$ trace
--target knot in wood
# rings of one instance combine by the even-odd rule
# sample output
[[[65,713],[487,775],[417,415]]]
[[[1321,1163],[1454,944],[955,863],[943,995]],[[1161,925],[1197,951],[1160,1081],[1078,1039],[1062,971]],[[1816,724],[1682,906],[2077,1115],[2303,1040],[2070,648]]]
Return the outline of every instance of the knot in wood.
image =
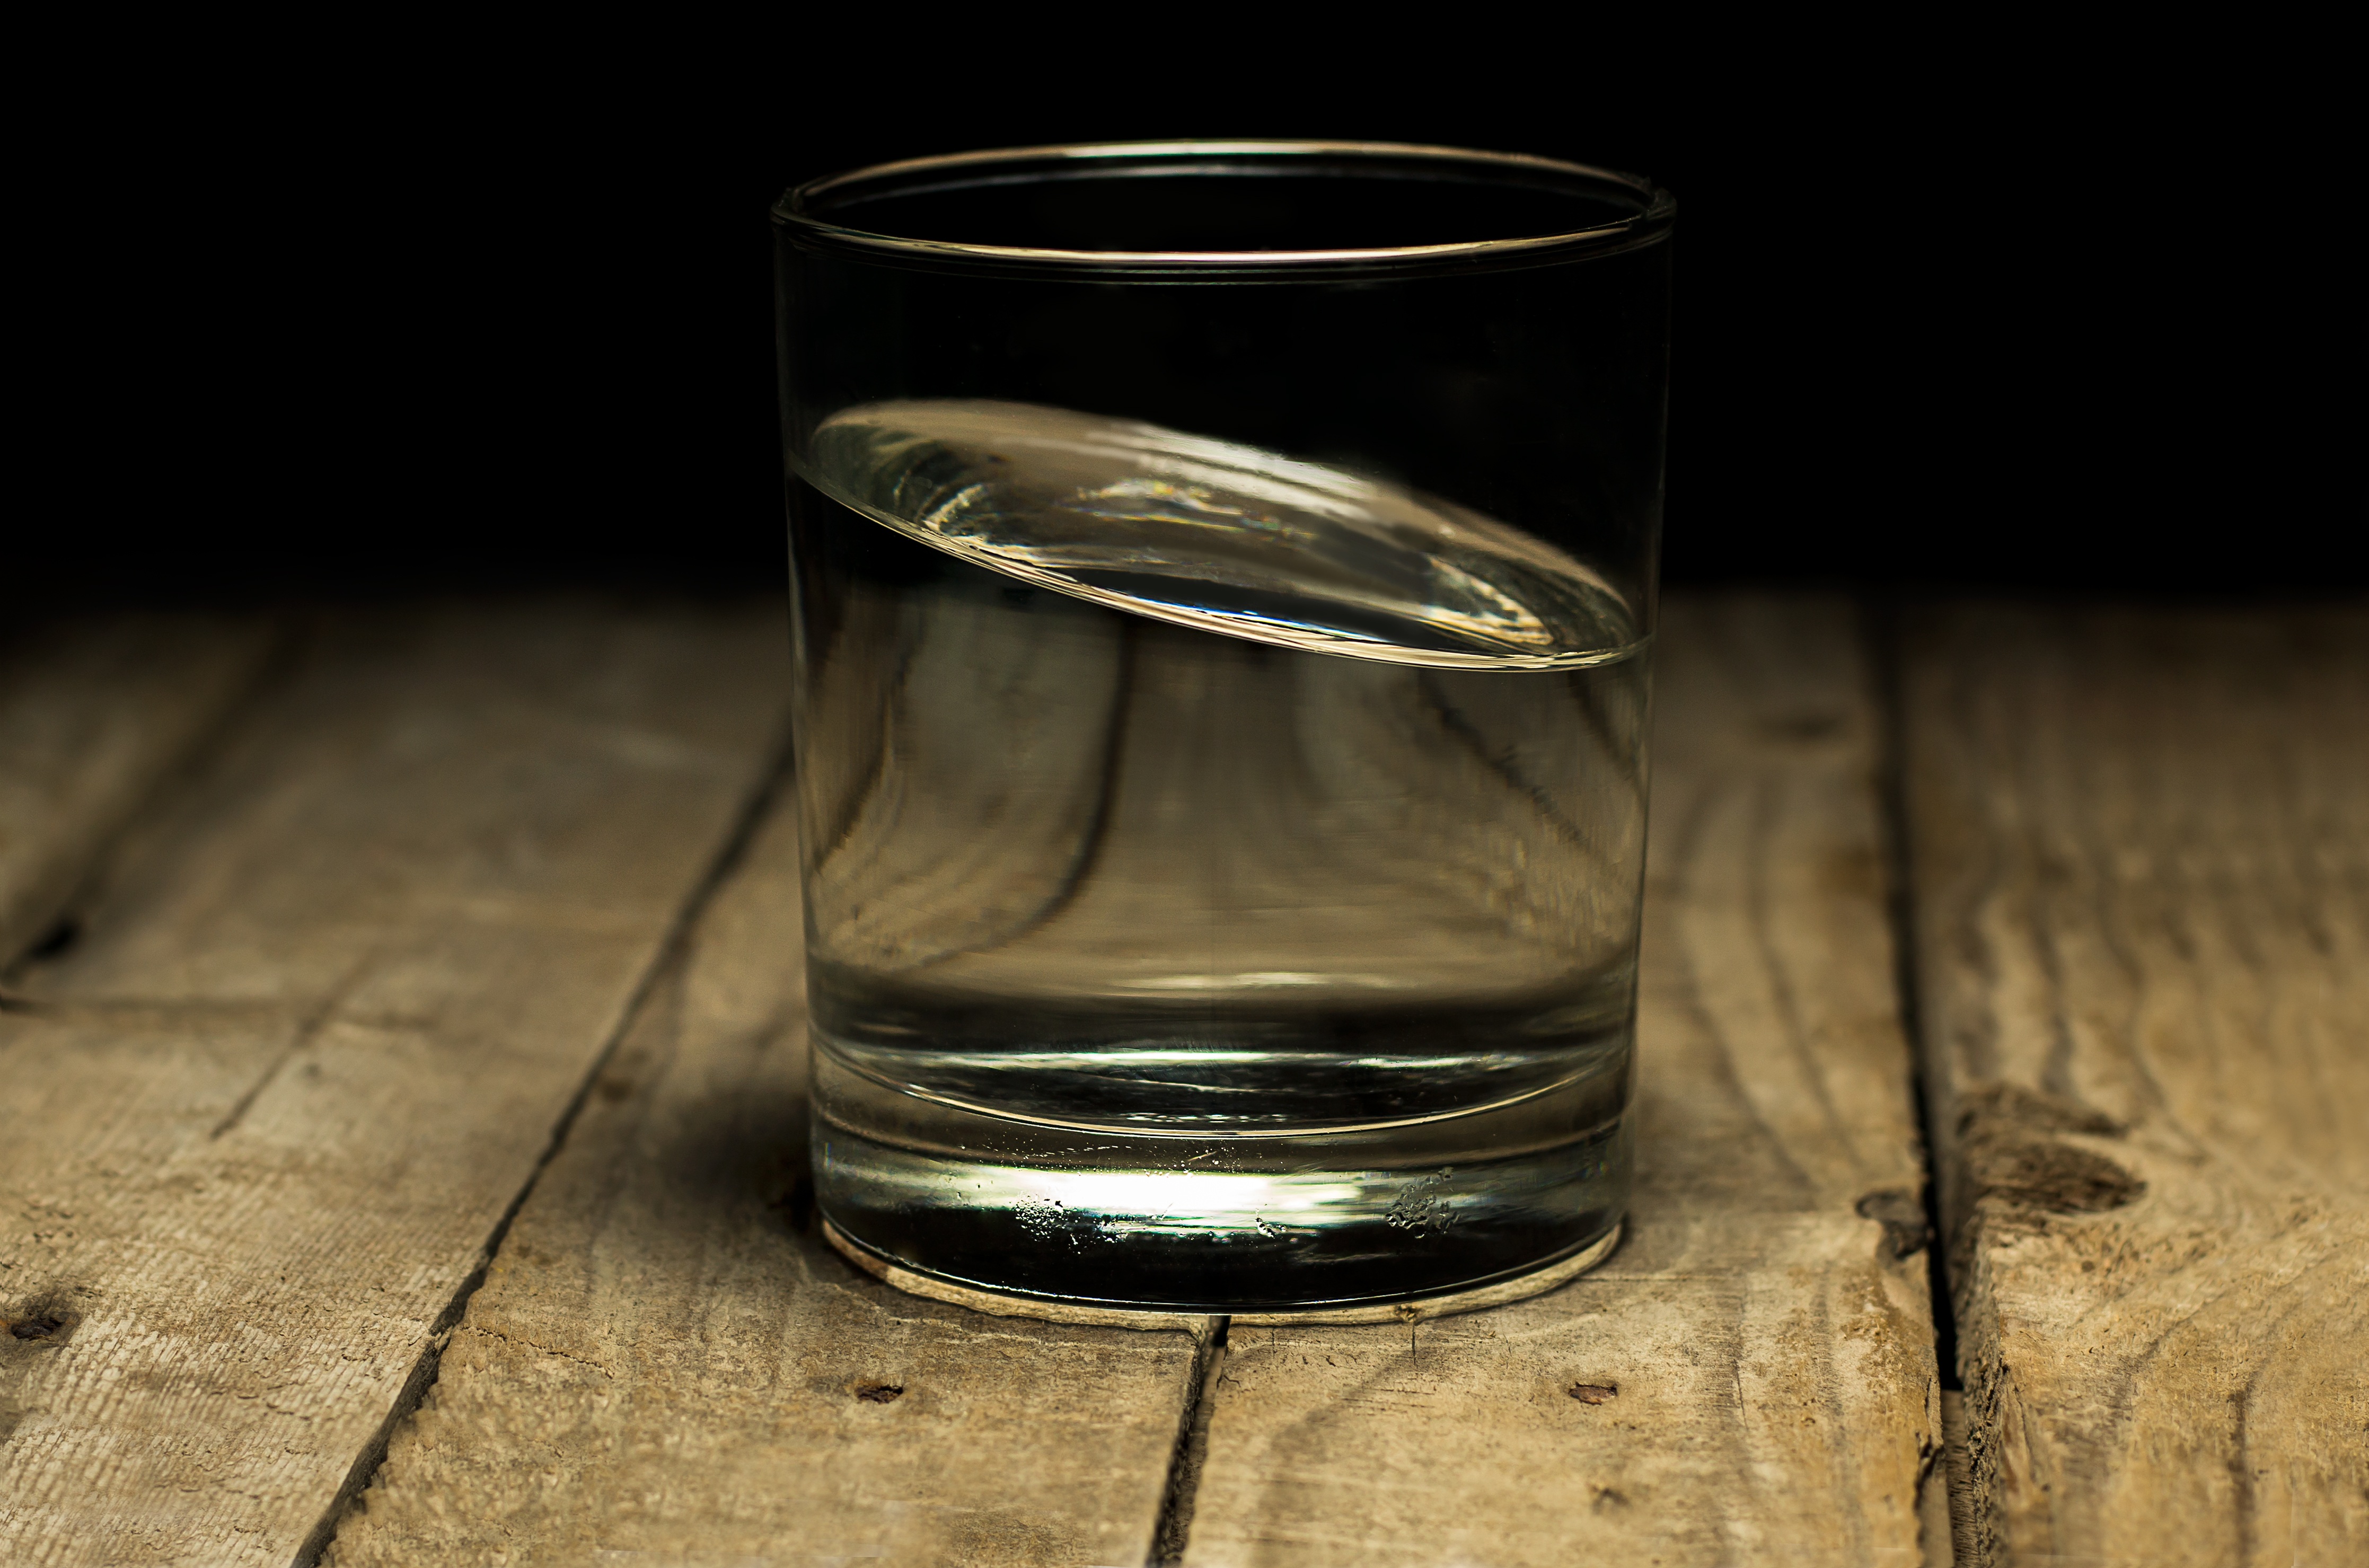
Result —
[[[4,1322],[7,1333],[15,1340],[34,1342],[48,1341],[61,1343],[70,1335],[78,1320],[74,1314],[52,1310],[37,1310],[20,1318]]]
[[[2060,1213],[2099,1213],[2126,1206],[2146,1194],[2146,1183],[2115,1162],[2050,1135],[2067,1132],[2118,1138],[2127,1130],[2104,1116],[2083,1106],[2002,1083],[1968,1095],[1959,1116],[1960,1153],[1974,1199],[1995,1198],[2018,1207]]]

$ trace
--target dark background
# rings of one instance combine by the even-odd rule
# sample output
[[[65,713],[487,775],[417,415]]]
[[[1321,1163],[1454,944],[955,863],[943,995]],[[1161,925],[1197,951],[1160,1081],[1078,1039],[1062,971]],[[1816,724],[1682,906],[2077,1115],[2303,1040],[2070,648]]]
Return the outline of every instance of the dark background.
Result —
[[[970,147],[1170,136],[1316,136],[1436,142],[1540,153],[1648,173],[1680,198],[1665,575],[1673,581],[1790,580],[1926,589],[2160,596],[2327,594],[2363,588],[2362,186],[2330,40],[2260,38],[2151,56],[2128,41],[1997,35],[1528,38],[1487,31],[1362,40],[1197,11],[1125,33],[1104,18],[1009,29],[897,13],[562,43],[451,38],[380,52],[361,35],[296,71],[264,70],[122,121],[111,163],[47,155],[60,214],[30,241],[52,280],[29,314],[44,337],[19,434],[44,498],[6,525],[18,601],[314,599],[585,583],[699,590],[778,588],[784,577],[766,208],[785,185],[864,162]]]

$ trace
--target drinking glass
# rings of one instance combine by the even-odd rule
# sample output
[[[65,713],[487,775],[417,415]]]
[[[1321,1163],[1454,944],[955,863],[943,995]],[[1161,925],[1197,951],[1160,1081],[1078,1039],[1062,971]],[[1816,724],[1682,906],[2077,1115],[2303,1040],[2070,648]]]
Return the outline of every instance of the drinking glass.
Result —
[[[1672,198],[1642,178],[1535,157],[1390,143],[1181,142],[981,152],[891,164],[805,184],[775,207],[781,385],[794,583],[796,769],[812,1036],[814,1190],[832,1243],[910,1290],[1078,1316],[1183,1311],[1360,1319],[1518,1295],[1566,1277],[1609,1248],[1626,1204],[1652,635],[1663,472]]]

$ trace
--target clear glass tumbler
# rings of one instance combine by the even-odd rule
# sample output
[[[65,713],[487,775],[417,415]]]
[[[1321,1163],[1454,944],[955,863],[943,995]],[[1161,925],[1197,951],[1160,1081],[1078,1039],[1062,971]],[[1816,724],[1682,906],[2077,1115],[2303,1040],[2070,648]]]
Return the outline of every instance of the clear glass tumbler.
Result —
[[[884,166],[804,185],[774,209],[798,686],[797,773],[813,1035],[816,1196],[834,1243],[910,1288],[995,1292],[1077,1310],[1357,1314],[1559,1276],[1608,1247],[1627,1199],[1650,648],[1662,490],[1672,199],[1642,179],[1544,159],[1420,146],[1291,142],[1085,145],[963,155]]]

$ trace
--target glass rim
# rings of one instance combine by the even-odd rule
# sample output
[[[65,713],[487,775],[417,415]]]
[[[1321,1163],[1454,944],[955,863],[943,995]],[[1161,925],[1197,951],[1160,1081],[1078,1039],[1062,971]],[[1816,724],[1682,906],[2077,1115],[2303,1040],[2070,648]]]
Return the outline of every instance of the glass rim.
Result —
[[[831,248],[848,248],[889,259],[1091,270],[1287,273],[1310,269],[1545,260],[1567,254],[1592,256],[1635,248],[1665,237],[1676,215],[1676,197],[1642,176],[1542,156],[1424,143],[1299,139],[1196,140],[1061,143],[956,153],[887,162],[811,179],[786,191],[772,209],[777,225]],[[999,164],[1053,164],[1074,160],[1082,170],[1092,160],[1170,159],[1230,160],[1313,158],[1391,160],[1472,166],[1501,174],[1543,175],[1576,184],[1615,187],[1641,205],[1641,211],[1612,222],[1556,234],[1405,246],[1282,250],[1083,250],[1007,246],[893,235],[832,222],[814,206],[830,194],[876,181],[898,182],[936,173],[978,171]],[[1047,177],[1016,172],[995,183],[1022,183]]]

